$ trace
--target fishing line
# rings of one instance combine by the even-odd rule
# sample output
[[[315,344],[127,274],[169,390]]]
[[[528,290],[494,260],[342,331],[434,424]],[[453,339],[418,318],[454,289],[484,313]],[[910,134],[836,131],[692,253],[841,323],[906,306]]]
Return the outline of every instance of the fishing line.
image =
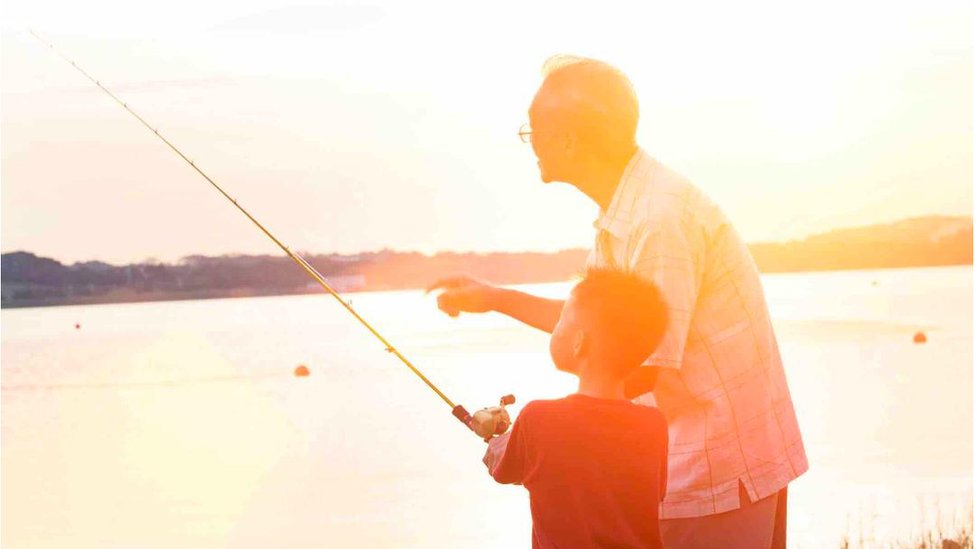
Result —
[[[185,161],[241,212],[326,291],[332,296],[385,346],[385,350],[395,356],[416,375],[447,404],[452,408],[452,414],[467,426],[471,428],[471,415],[460,405],[456,405],[388,341],[362,317],[331,287],[323,276],[306,260],[299,254],[294,252],[277,238],[199,167],[162,134],[107,88],[101,82],[90,75],[75,62],[64,55],[52,44],[42,38],[32,30],[28,31],[39,41],[72,66],[120,105]]]

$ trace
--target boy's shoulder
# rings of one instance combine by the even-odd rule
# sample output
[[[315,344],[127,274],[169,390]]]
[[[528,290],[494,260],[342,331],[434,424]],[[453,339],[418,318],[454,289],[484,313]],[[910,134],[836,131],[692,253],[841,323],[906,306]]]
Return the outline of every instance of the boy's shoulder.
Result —
[[[589,399],[589,397],[581,397],[577,394],[572,394],[564,397],[549,399],[538,399],[530,401],[524,406],[520,415],[528,412],[533,414],[544,413],[568,408],[577,407],[581,404],[583,404],[582,399]]]
[[[569,397],[552,399],[540,399],[529,401],[518,414],[517,420],[524,423],[545,421],[548,418],[558,417],[564,414],[566,410],[573,407]]]
[[[662,441],[666,444],[668,439],[668,426],[666,417],[660,409],[624,400],[601,399],[575,394],[565,398],[529,401],[516,418],[515,427],[523,437],[562,440],[560,433],[573,432],[587,433],[591,436],[601,436],[600,434],[624,433],[635,440],[645,441],[637,444],[652,444],[648,448],[658,448],[658,443]],[[610,436],[614,440],[621,440],[619,436]]]
[[[600,399],[574,394],[563,398],[534,400],[527,403],[519,414],[519,418],[541,417],[554,414],[561,414],[570,409],[598,408],[640,418],[644,421],[656,423],[666,429],[667,425],[666,417],[659,408],[635,403],[631,401],[621,400]]]
[[[565,399],[538,399],[527,402],[518,415],[519,419],[527,418],[546,414],[561,407],[560,402]]]

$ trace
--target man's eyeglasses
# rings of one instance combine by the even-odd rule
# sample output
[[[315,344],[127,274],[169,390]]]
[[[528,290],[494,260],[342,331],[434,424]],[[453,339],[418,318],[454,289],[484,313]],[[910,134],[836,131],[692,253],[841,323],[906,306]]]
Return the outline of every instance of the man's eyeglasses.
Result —
[[[532,130],[528,122],[521,125],[518,133],[520,140],[524,143],[531,143],[532,139]]]

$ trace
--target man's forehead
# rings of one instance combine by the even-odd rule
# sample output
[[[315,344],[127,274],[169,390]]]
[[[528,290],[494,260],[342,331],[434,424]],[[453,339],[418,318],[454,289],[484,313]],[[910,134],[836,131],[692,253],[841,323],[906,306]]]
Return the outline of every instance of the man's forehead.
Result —
[[[529,115],[531,119],[544,121],[555,118],[560,113],[565,113],[569,105],[567,99],[564,95],[543,86],[536,94],[529,108]]]
[[[548,91],[543,87],[538,90],[533,99],[529,107],[529,114],[531,115],[540,116],[546,114],[547,111],[550,111],[553,105],[556,101],[552,93]]]
[[[588,115],[584,106],[588,103],[580,90],[568,85],[552,85],[546,81],[537,92],[529,108],[530,119],[537,122],[550,120],[557,122],[564,119],[568,115],[575,118]]]

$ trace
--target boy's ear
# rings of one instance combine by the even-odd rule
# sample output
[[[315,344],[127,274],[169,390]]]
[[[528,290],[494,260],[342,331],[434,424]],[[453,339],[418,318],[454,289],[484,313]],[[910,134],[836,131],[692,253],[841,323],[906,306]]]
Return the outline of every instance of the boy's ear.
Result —
[[[591,342],[589,336],[582,330],[577,330],[573,340],[573,356],[578,359],[588,353]]]

